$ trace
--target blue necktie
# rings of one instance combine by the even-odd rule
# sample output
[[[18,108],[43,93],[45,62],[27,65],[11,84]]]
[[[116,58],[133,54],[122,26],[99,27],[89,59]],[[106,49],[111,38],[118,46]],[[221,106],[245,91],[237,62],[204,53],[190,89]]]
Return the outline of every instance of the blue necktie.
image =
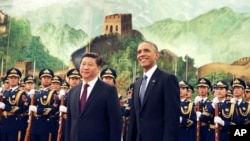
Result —
[[[142,104],[144,97],[146,89],[147,77],[148,76],[144,75],[143,78],[140,89],[140,95],[139,93],[140,99],[141,104]]]

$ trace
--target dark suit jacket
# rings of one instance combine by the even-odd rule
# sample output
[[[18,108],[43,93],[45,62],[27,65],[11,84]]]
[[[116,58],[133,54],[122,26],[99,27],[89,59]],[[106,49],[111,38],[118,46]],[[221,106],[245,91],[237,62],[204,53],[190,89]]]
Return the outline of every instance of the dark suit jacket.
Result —
[[[178,139],[179,122],[180,110],[180,105],[179,87],[177,79],[175,76],[169,73],[161,71],[159,68],[157,68],[148,83],[145,94],[144,99],[142,104],[140,104],[139,96],[140,86],[143,78],[138,79],[135,83],[133,91],[133,99],[130,118],[130,122],[128,132],[128,136],[127,141],[177,141]]]
[[[120,107],[116,87],[109,85],[98,79],[88,98],[84,109],[82,113],[79,110],[80,93],[81,91],[82,83],[81,83],[70,90],[67,96],[67,106],[68,108],[67,113],[66,130],[65,134],[66,138],[66,141],[119,141],[121,138],[122,120],[121,111]]]

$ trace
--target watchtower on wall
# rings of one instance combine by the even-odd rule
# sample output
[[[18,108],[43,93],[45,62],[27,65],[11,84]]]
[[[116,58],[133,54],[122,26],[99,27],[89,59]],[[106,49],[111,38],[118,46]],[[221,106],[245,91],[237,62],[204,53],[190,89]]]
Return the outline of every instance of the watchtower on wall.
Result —
[[[19,69],[22,73],[22,77],[26,77],[24,76],[28,75],[28,73],[31,69],[32,71],[32,62],[30,61],[18,61],[15,63],[15,67]]]
[[[114,15],[109,15],[105,17],[103,32],[103,34],[112,34],[117,33],[121,35],[125,33],[131,32],[132,30],[132,15],[130,14],[112,14]]]
[[[2,13],[4,12],[0,10],[0,35],[6,33],[7,29],[7,20],[8,16],[4,13]]]

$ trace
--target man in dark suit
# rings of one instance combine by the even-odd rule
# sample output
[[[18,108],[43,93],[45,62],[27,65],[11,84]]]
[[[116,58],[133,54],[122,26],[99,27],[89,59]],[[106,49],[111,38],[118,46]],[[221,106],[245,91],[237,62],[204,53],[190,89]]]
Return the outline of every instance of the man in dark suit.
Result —
[[[84,54],[81,60],[80,65],[80,73],[82,77],[83,81],[79,84],[70,90],[67,96],[67,112],[66,131],[65,133],[66,137],[66,141],[117,141],[121,140],[122,119],[120,107],[116,87],[110,85],[104,82],[98,78],[98,74],[100,73],[103,62],[102,58],[98,54],[91,52],[89,52]]]
[[[176,76],[167,72],[160,70],[157,66],[156,62],[159,57],[159,53],[157,47],[154,43],[148,41],[144,41],[139,44],[137,51],[137,59],[143,69],[144,75],[147,77],[140,78],[135,82],[133,91],[131,112],[128,132],[128,136],[127,141],[177,141],[178,139],[179,120],[180,114],[180,92],[178,82]],[[143,79],[146,78],[145,87],[145,92],[143,96],[143,89],[144,85]]]

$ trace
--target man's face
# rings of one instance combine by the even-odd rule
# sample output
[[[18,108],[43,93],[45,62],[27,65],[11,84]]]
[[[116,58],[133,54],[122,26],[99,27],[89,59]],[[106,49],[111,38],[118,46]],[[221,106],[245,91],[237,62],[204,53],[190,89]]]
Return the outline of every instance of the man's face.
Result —
[[[41,77],[41,84],[44,88],[50,86],[52,79],[52,78],[48,76],[45,76]]]
[[[81,79],[76,77],[70,77],[68,81],[71,88],[72,87],[73,87],[77,85],[81,82]]]
[[[180,87],[180,96],[182,97],[186,97],[187,95],[187,88],[185,87]]]
[[[242,87],[238,86],[234,86],[233,89],[233,95],[236,97],[243,97],[244,91],[244,89]]]
[[[32,82],[29,82],[25,83],[25,88],[26,90],[30,90],[34,88],[34,83]]]
[[[226,88],[218,87],[219,88],[215,88],[216,92],[216,96],[219,98],[225,98],[227,93],[227,92]]]
[[[88,82],[89,81],[93,80],[94,78],[98,76],[99,73],[101,68],[99,67],[101,66],[97,66],[96,61],[96,59],[94,58],[88,57],[84,57],[81,62],[80,67],[80,73],[82,77],[83,80]]]
[[[107,77],[103,77],[102,80],[107,83],[111,85],[115,85],[114,82],[113,78],[111,77],[105,76]]]
[[[14,76],[10,76],[9,78],[8,76],[9,84],[12,88],[13,87],[17,86],[19,82],[19,77]]]
[[[6,90],[10,88],[9,82],[5,82],[4,85],[4,89],[6,89]]]
[[[137,59],[141,66],[144,68],[144,72],[146,72],[156,64],[156,60],[159,58],[159,54],[156,50],[151,44],[147,43],[142,43],[138,46],[137,53]]]
[[[250,91],[246,91],[245,94],[245,99],[249,101],[250,99]]]
[[[60,83],[56,82],[52,82],[51,85],[51,89],[58,91],[62,88],[61,87]]]
[[[187,92],[187,96],[185,97],[190,98],[191,98],[192,94],[192,90],[188,89]]]
[[[199,86],[198,88],[198,92],[199,96],[203,97],[207,97],[207,96],[209,92],[209,88],[206,86]]]

